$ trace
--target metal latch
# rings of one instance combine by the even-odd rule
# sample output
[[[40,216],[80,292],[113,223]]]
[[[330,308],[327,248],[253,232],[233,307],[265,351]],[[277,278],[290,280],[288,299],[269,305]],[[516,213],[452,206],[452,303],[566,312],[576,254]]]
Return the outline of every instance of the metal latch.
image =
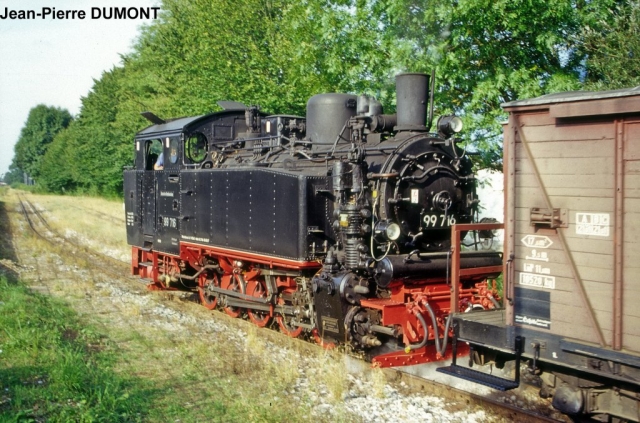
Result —
[[[566,209],[554,208],[550,213],[549,209],[539,208],[530,208],[530,225],[538,228],[542,227],[554,229],[559,227],[564,228],[568,227],[568,210]]]

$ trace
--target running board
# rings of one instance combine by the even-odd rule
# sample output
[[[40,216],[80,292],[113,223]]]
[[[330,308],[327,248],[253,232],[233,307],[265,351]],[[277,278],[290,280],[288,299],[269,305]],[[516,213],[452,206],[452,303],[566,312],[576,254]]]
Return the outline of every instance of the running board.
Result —
[[[504,391],[513,389],[519,387],[519,376],[514,381],[502,378],[465,367],[453,364],[449,366],[437,368],[436,371],[483,385],[497,390]]]
[[[518,335],[515,339],[515,353],[516,357],[515,370],[515,380],[511,380],[502,378],[465,367],[460,366],[456,364],[456,356],[454,352],[451,366],[437,368],[436,371],[483,385],[497,390],[504,391],[513,389],[519,387],[520,371],[520,366],[521,356],[523,351],[522,346],[522,338]],[[453,344],[454,348],[457,342],[455,338]]]

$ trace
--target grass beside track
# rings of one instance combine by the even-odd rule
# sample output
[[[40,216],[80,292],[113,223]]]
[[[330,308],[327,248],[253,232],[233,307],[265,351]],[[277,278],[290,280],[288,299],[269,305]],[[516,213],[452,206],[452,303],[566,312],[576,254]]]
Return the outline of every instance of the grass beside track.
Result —
[[[117,352],[106,337],[80,321],[73,311],[57,299],[33,293],[21,283],[10,281],[3,275],[0,279],[0,372],[0,421],[136,421],[149,414],[149,397],[153,397],[153,387],[148,383],[113,372],[113,365],[118,361]]]
[[[121,203],[91,198],[29,195],[29,214],[40,227],[35,208],[48,222],[41,238],[30,231],[14,191],[0,189],[0,277],[0,321],[0,422],[106,422],[131,421],[156,422],[275,422],[288,421],[339,422],[372,421],[377,414],[362,415],[363,410],[379,411],[371,401],[393,404],[399,402],[405,407],[384,419],[409,422],[414,414],[414,399],[398,397],[387,385],[387,378],[398,381],[397,373],[363,367],[356,380],[349,373],[354,368],[339,351],[328,352],[218,312],[212,312],[193,302],[194,297],[168,292],[148,292],[138,281],[128,277],[127,265],[105,259],[104,255],[129,258],[130,250],[125,241]],[[483,410],[483,403],[458,395],[446,412]],[[411,384],[410,393],[423,392],[441,398],[443,387]],[[502,420],[486,415],[486,421],[514,421],[512,415]],[[465,413],[449,421],[469,421]],[[442,408],[436,397],[435,414]]]
[[[149,353],[150,340],[137,334],[119,332],[107,333],[81,318],[60,299],[35,293],[21,283],[12,282],[2,275],[0,284],[0,422],[70,422],[170,421],[191,422],[300,421],[311,420],[310,409],[272,395],[278,392],[284,393],[284,387],[293,380],[272,380],[275,368],[267,369],[257,353],[221,359],[216,357],[216,347],[206,346],[201,342],[170,342],[175,355],[162,357],[169,348],[159,341],[156,353]],[[177,371],[162,372],[163,362]],[[147,369],[141,368],[146,360],[150,362]],[[215,358],[205,364],[205,357]]]

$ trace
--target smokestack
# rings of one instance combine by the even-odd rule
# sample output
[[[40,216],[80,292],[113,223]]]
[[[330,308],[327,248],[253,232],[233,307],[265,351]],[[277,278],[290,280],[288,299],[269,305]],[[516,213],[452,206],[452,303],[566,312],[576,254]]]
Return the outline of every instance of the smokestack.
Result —
[[[399,131],[428,131],[425,125],[427,113],[429,84],[429,75],[421,73],[404,73],[396,76],[397,117],[397,126],[394,128]]]

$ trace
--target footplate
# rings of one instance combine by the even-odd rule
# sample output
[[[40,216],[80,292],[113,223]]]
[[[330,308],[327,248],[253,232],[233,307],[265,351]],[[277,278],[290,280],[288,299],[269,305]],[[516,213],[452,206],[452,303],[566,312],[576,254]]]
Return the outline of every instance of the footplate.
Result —
[[[473,369],[452,364],[452,365],[446,367],[442,367],[435,369],[439,372],[464,379],[473,382],[484,385],[497,390],[504,391],[513,389],[519,386],[519,380],[511,380],[505,379],[478,371]]]
[[[454,351],[453,355],[452,363],[450,366],[437,368],[436,371],[483,385],[497,390],[504,391],[513,389],[519,387],[520,371],[520,361],[523,350],[522,345],[522,338],[518,335],[515,339],[515,344],[514,349],[516,362],[515,365],[515,380],[511,380],[502,378],[465,367],[456,365],[456,355]],[[457,343],[455,339],[453,345],[455,349]]]

